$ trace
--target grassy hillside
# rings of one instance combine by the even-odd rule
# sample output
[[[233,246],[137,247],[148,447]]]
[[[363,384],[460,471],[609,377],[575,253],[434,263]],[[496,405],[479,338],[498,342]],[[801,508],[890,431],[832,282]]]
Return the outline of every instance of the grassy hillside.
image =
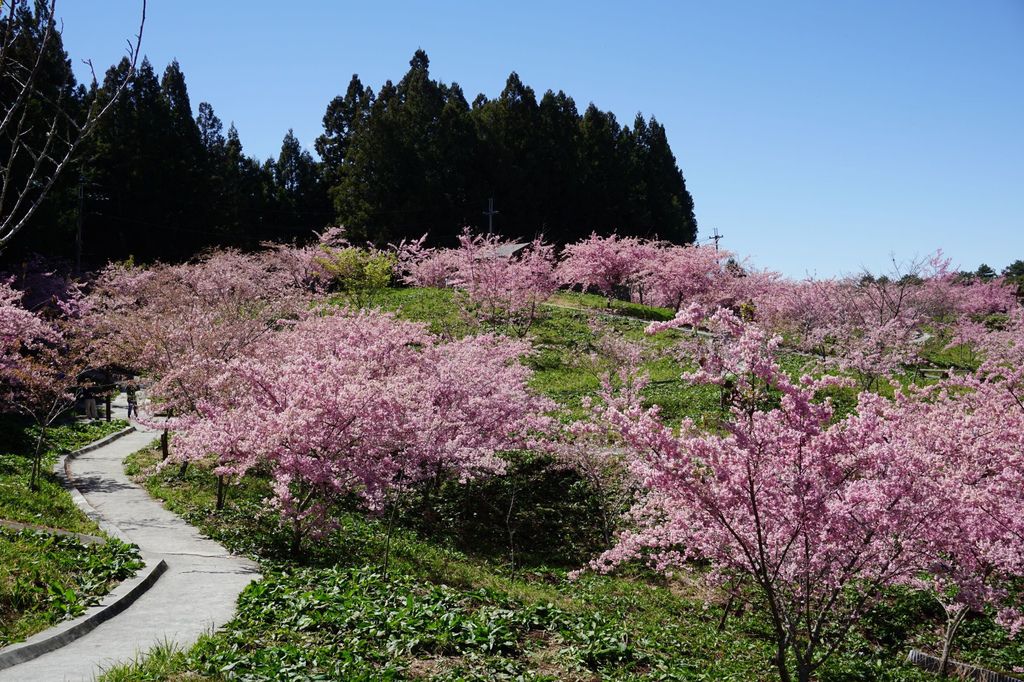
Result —
[[[636,567],[614,576],[569,575],[605,548],[594,491],[585,481],[537,453],[510,452],[508,476],[441,488],[431,499],[413,500],[400,509],[387,560],[388,535],[383,520],[365,517],[352,503],[339,510],[340,527],[310,545],[302,558],[288,555],[288,539],[265,503],[269,481],[253,475],[230,488],[225,510],[214,511],[215,479],[200,467],[190,467],[184,478],[171,470],[157,471],[158,452],[146,451],[130,457],[127,468],[169,507],[232,549],[259,559],[265,577],[243,592],[236,619],[186,652],[167,642],[138,663],[110,671],[105,680],[422,679],[461,680],[774,680],[769,624],[752,608],[753,593],[741,586],[734,600],[707,585],[702,568],[666,579]],[[669,318],[671,311],[619,304],[609,312],[602,298],[561,293],[534,326],[533,386],[562,405],[565,420],[582,414],[582,398],[597,394],[597,373],[580,359],[595,350],[594,317],[616,334],[661,349],[672,336],[644,337],[646,320]],[[935,648],[941,635],[942,613],[927,595],[900,589],[870,619],[858,625],[848,650],[833,658],[820,680],[933,680],[933,676],[902,663],[910,647]],[[644,398],[660,405],[673,421],[687,416],[713,425],[721,406],[716,388],[688,386],[678,379],[686,360],[658,356],[645,363],[652,379]],[[387,291],[377,303],[407,318],[427,322],[435,333],[458,336],[470,330],[447,290],[401,289]],[[1024,663],[1024,645],[1010,642],[987,616],[970,619],[958,642],[957,657],[1005,670]],[[783,353],[781,363],[795,373],[805,369],[806,357]],[[836,391],[841,412],[854,406],[852,392]]]

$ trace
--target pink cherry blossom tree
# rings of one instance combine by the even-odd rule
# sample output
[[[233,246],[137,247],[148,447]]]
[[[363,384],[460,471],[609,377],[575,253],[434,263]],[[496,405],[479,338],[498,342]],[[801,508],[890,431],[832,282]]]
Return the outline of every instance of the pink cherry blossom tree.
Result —
[[[958,629],[969,614],[995,609],[997,621],[1008,628],[1012,636],[1024,630],[1024,600],[1011,584],[1024,573],[1024,433],[1024,408],[1018,397],[1024,393],[1020,368],[1005,369],[996,375],[983,371],[972,376],[952,377],[935,386],[899,397],[888,409],[899,418],[890,420],[900,426],[887,430],[886,439],[900,451],[922,451],[933,459],[938,486],[932,491],[948,511],[933,521],[930,529],[932,544],[931,557],[918,584],[932,591],[947,615],[939,671],[944,675]]]
[[[671,308],[677,312],[685,302],[708,302],[709,296],[717,295],[725,284],[724,280],[729,276],[722,267],[731,254],[725,251],[718,251],[712,247],[695,245],[680,246],[668,244],[660,246],[646,258],[639,279],[644,289],[646,301],[651,304]]]
[[[97,360],[136,369],[152,378],[151,395],[160,402],[162,409],[180,414],[190,413],[226,364],[276,327],[279,321],[305,312],[310,298],[289,270],[275,268],[275,262],[261,254],[247,255],[232,251],[218,251],[197,262],[180,265],[157,265],[146,268],[123,264],[111,264],[98,276],[86,300],[82,324],[91,331]]]
[[[214,380],[231,360],[244,354],[257,341],[280,326],[282,320],[308,315],[312,294],[323,289],[312,258],[307,267],[298,267],[307,260],[303,254],[288,253],[284,247],[248,255],[229,250],[213,252],[197,262],[175,265],[159,264],[146,268],[125,264],[112,264],[99,274],[83,304],[81,327],[88,336],[92,365],[126,368],[143,375],[150,383],[147,394],[160,413],[180,418],[194,413],[199,403],[215,390]],[[164,430],[161,440],[165,459],[169,454],[169,430],[174,428],[174,419],[158,420],[153,413],[142,417],[151,425]],[[224,480],[218,480],[218,503],[223,503]]]
[[[853,623],[879,598],[882,588],[911,578],[927,557],[929,524],[943,511],[930,478],[920,476],[932,466],[927,453],[896,451],[882,435],[888,402],[872,394],[862,393],[857,414],[833,424],[830,403],[815,401],[816,392],[841,380],[835,378],[791,380],[776,364],[772,351],[781,340],[721,309],[705,323],[716,336],[690,380],[734,385],[730,420],[724,424],[725,433],[703,433],[686,420],[677,431],[662,423],[657,407],[645,409],[634,402],[609,400],[597,416],[618,429],[634,454],[634,470],[648,492],[631,514],[635,529],[621,534],[618,545],[591,564],[605,571],[628,559],[645,557],[658,569],[687,568],[693,559],[711,563],[711,579],[724,582],[737,576],[751,581],[772,624],[776,646],[775,662],[781,679],[806,681],[842,646]],[[656,329],[692,322],[682,317]]]
[[[979,316],[1014,309],[1012,289],[999,282],[966,281],[951,271],[948,260],[939,253],[906,264],[894,263],[890,272],[877,277],[869,273],[833,279],[788,280],[773,273],[726,267],[727,277],[705,302],[729,307],[766,328],[782,335],[786,345],[815,356],[827,367],[851,373],[863,388],[874,389],[882,379],[920,364],[930,338],[945,338],[958,319],[976,322]]]
[[[74,406],[79,390],[79,375],[86,368],[85,356],[67,324],[45,319],[39,314],[29,312],[21,306],[22,294],[4,282],[0,282],[0,395],[6,404],[32,420],[37,429],[29,486],[33,490],[37,489],[42,456],[49,428]]]
[[[1015,635],[1024,630],[1024,604],[1018,591],[1007,588],[1009,581],[1024,574],[1024,310],[1007,296],[1008,288],[1001,281],[964,283],[946,276],[926,293],[945,317],[960,315],[951,345],[966,344],[980,363],[974,374],[949,377],[932,390],[929,399],[916,405],[921,416],[916,422],[920,442],[944,455],[946,487],[960,505],[945,521],[944,535],[952,540],[937,555],[928,585],[946,610],[947,618],[941,662],[943,673],[958,629],[969,613],[995,608],[999,621]],[[991,326],[978,319],[980,315],[1006,311],[1006,319]]]
[[[39,344],[9,371],[6,377],[6,402],[14,407],[16,411],[31,418],[37,429],[36,443],[34,447],[29,487],[36,491],[41,471],[42,456],[50,427],[74,407],[81,390],[80,374],[87,368],[84,356],[55,330],[44,343]]]
[[[555,265],[553,247],[539,238],[524,247],[505,240],[495,235],[472,235],[467,228],[460,236],[453,285],[466,293],[470,307],[480,319],[509,325],[519,335],[524,335],[536,318],[540,304],[547,300],[557,288],[554,270]]]
[[[308,291],[312,293],[324,293],[332,277],[324,266],[324,258],[339,250],[352,246],[345,237],[344,227],[331,227],[318,234],[315,242],[304,246],[266,242],[262,244],[263,252],[255,254],[262,267],[275,274],[275,281],[280,285],[286,284],[279,279],[285,275],[290,281],[291,288]]]
[[[611,547],[617,519],[630,504],[636,484],[629,467],[624,445],[616,430],[601,421],[582,419],[568,424],[547,445],[559,465],[573,471],[590,486],[597,503],[605,547]],[[640,402],[643,390],[649,385],[649,377],[642,368],[643,363],[654,357],[649,348],[637,342],[626,339],[612,327],[595,318],[588,322],[594,335],[590,352],[578,352],[569,363],[600,381],[602,394],[607,398],[612,395],[616,401]],[[588,396],[583,399],[583,409],[593,409],[593,400]]]
[[[434,249],[423,246],[428,235],[424,235],[419,240],[402,242],[395,248],[403,281],[413,286],[436,288],[446,288],[451,286],[458,267],[459,258],[455,249],[439,248]]]
[[[453,287],[464,296],[461,302],[466,313],[476,320],[505,326],[517,335],[524,336],[539,314],[540,305],[550,297],[558,287],[553,247],[539,238],[527,244],[516,244],[497,235],[474,235],[467,227],[459,237],[459,247],[455,249],[426,249],[422,245],[425,238],[415,242],[402,244],[396,247],[405,282],[419,286]]]
[[[574,285],[596,289],[607,298],[608,307],[612,306],[615,296],[624,290],[630,290],[641,282],[643,274],[652,263],[655,252],[649,242],[633,237],[619,237],[616,233],[604,238],[594,233],[590,237],[565,247],[557,271],[558,281],[564,285]]]
[[[527,345],[491,335],[444,343],[427,333],[423,325],[401,321],[380,312],[362,311],[307,319],[263,339],[244,356],[231,361],[215,382],[215,390],[201,403],[195,417],[183,421],[173,457],[187,460],[218,456],[218,473],[242,477],[257,467],[269,468],[273,481],[273,503],[291,529],[292,551],[299,552],[303,538],[331,526],[333,504],[342,496],[356,494],[371,511],[382,511],[395,498],[423,481],[448,475],[462,481],[505,470],[497,451],[523,443],[531,428],[544,425],[540,414],[550,406],[525,388],[530,371],[517,361]]]
[[[42,341],[52,336],[52,330],[41,318],[22,307],[22,293],[11,287],[9,283],[0,281],[0,376],[4,376],[22,361],[22,350],[34,347]]]

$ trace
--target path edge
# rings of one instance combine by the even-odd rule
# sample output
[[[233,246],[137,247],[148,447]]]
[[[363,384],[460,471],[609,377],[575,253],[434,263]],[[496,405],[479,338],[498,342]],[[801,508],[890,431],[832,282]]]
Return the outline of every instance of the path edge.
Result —
[[[1020,678],[1012,675],[989,670],[979,666],[955,661],[950,659],[948,663],[949,678],[972,680],[980,682],[1022,682]],[[940,667],[941,659],[930,655],[918,649],[911,649],[907,656],[906,661],[928,671],[937,673]]]
[[[121,582],[95,606],[89,608],[82,616],[62,623],[34,635],[25,641],[0,649],[0,671],[31,660],[62,647],[80,638],[104,622],[121,613],[150,588],[167,568],[165,560],[143,555],[145,565],[133,576]],[[54,467],[54,473],[71,495],[76,505],[106,533],[127,543],[132,544],[125,533],[117,526],[105,520],[75,486],[69,468],[70,462],[79,455],[95,450],[135,431],[135,426],[130,426],[77,450],[61,456]]]
[[[104,532],[128,544],[132,544],[129,538],[120,528],[104,519],[100,513],[90,504],[74,484],[73,478],[70,472],[70,462],[81,455],[95,450],[136,431],[133,425],[128,427],[89,444],[84,447],[60,456],[54,467],[54,473],[62,485],[70,494],[76,506],[100,527]]]
[[[62,623],[36,634],[25,641],[0,649],[0,671],[31,660],[67,645],[88,633],[104,622],[121,613],[150,588],[167,568],[166,562],[162,558],[155,562],[150,558],[144,567],[133,577],[123,581],[102,599],[100,604],[92,607],[79,617]]]

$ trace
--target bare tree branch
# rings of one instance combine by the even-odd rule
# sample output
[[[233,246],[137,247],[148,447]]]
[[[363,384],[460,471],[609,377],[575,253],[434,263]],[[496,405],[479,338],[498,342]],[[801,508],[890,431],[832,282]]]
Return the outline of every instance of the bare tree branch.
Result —
[[[0,89],[4,93],[4,103],[0,105],[0,146],[8,146],[0,171],[3,184],[0,190],[0,252],[26,226],[65,169],[73,160],[77,151],[132,82],[140,56],[142,36],[146,17],[146,0],[142,0],[140,25],[134,41],[128,41],[127,58],[130,66],[103,102],[95,97],[86,112],[79,117],[69,113],[65,86],[61,87],[55,98],[42,90],[39,84],[41,70],[54,40],[62,34],[55,24],[56,0],[37,5],[30,21],[22,23],[26,5],[19,0],[7,0],[7,11],[0,16]],[[30,107],[36,115],[42,110],[47,131],[43,140],[30,134],[38,118],[29,117]],[[18,57],[17,52],[21,43],[31,46],[28,59]],[[20,159],[27,156],[32,165],[23,169],[16,166]],[[36,28],[41,31],[38,36],[24,34]]]

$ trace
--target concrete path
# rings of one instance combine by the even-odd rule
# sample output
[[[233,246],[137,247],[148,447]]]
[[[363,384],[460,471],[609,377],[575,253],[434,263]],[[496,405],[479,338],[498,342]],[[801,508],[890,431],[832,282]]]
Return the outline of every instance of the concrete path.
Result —
[[[94,451],[82,455],[71,463],[71,470],[75,483],[90,504],[110,522],[119,527],[147,556],[166,560],[167,570],[150,589],[126,610],[74,642],[34,660],[0,671],[0,681],[30,682],[36,680],[50,682],[90,680],[114,663],[128,661],[158,643],[170,641],[186,648],[202,634],[230,620],[234,613],[238,595],[247,584],[259,576],[255,562],[233,556],[219,544],[200,535],[197,530],[166,509],[123,474],[122,461],[127,455],[149,445],[159,434],[136,424],[137,431]]]

